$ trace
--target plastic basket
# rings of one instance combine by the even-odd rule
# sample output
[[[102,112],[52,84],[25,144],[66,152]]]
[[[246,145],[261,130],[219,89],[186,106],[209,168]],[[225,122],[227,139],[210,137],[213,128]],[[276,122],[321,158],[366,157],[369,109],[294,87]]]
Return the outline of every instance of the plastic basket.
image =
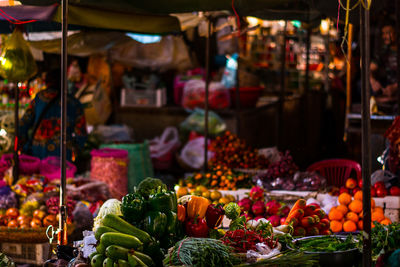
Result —
[[[61,173],[60,158],[55,156],[51,156],[42,160],[40,166],[40,174],[46,177],[47,179],[52,180],[60,179],[61,175]],[[66,164],[66,177],[69,178],[74,177],[77,169],[75,165],[67,161]]]
[[[350,177],[353,170],[356,174],[357,181],[358,180],[362,179],[361,172],[361,167],[359,163],[355,161],[346,159],[330,159],[326,160],[320,161],[310,165],[306,170],[310,172],[314,171],[319,173],[327,179],[327,184],[339,187],[344,185],[346,179]]]
[[[20,172],[21,174],[30,175],[34,174],[39,172],[40,164],[40,159],[32,156],[26,155],[25,156],[24,154],[19,156],[19,164]],[[1,159],[1,166],[8,165],[9,168],[12,164],[14,155],[12,154],[4,154]]]
[[[105,149],[106,147],[110,148],[123,149],[128,151],[129,160],[128,171],[128,192],[132,194],[134,186],[136,186],[143,180],[147,177],[151,177],[154,176],[154,172],[152,162],[150,157],[150,153],[149,146],[147,140],[143,143],[135,144],[107,144],[100,146]]]

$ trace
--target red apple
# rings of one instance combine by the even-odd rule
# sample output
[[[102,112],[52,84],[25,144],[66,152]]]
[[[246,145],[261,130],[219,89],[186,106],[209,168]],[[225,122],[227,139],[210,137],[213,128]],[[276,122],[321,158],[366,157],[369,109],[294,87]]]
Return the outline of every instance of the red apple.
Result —
[[[358,185],[361,189],[363,186],[363,181],[364,180],[360,179],[358,181]]]
[[[390,189],[390,195],[395,196],[400,196],[400,187],[396,186],[392,186]]]
[[[376,189],[376,193],[377,197],[385,197],[387,195],[387,191],[386,188],[380,188],[380,187]]]
[[[384,182],[382,181],[380,181],[376,183],[375,182],[374,187],[375,189],[382,188],[386,188]]]
[[[357,185],[357,181],[356,180],[352,178],[348,178],[345,183],[346,187],[346,188],[350,189],[354,189]]]
[[[343,186],[342,186],[339,191],[339,195],[345,192],[348,193],[349,193],[349,189]]]
[[[371,187],[371,197],[376,197],[377,195],[376,189],[373,187]]]
[[[361,188],[357,187],[355,187],[352,191],[352,195],[354,195],[357,191],[361,191]]]

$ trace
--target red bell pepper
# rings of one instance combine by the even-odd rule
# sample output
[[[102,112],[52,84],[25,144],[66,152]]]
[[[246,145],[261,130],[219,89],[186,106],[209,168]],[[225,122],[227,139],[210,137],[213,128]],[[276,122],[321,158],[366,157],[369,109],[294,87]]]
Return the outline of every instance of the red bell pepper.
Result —
[[[204,219],[200,218],[196,217],[192,219],[188,218],[185,225],[186,234],[189,236],[195,237],[202,238],[208,237],[208,228],[207,224]]]
[[[222,205],[220,204],[214,205],[216,204],[210,204],[207,209],[206,211],[206,215],[205,215],[207,226],[212,229],[213,229],[219,226],[221,223],[223,219],[225,212]]]

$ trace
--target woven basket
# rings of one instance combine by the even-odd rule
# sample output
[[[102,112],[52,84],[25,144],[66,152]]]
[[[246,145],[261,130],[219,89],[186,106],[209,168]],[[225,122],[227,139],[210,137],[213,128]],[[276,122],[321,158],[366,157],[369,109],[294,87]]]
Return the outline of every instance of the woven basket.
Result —
[[[45,243],[50,242],[46,235],[47,227],[20,229],[22,228],[11,228],[4,226],[0,226],[0,243],[6,242],[13,243]],[[69,236],[73,232],[74,228],[73,224],[67,226],[68,234]],[[58,238],[55,236],[55,241]]]

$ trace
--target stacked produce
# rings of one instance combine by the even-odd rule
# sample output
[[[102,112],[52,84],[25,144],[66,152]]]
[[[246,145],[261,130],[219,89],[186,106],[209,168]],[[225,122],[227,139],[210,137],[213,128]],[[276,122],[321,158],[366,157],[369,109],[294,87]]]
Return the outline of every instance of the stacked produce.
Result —
[[[357,191],[353,198],[350,194],[345,192],[339,195],[338,199],[339,205],[331,209],[329,213],[330,225],[330,230],[335,233],[344,231],[345,232],[353,232],[359,230],[363,230],[363,214],[362,191]],[[374,199],[371,199],[371,216],[372,222],[377,222],[383,224],[387,225],[391,223],[390,219],[384,216],[384,212],[382,207],[375,206],[375,202]],[[372,223],[372,228],[375,225]]]
[[[201,196],[208,199],[209,200],[214,204],[216,204],[220,203],[225,205],[231,202],[235,202],[236,200],[234,196],[230,194],[225,194],[223,195],[220,191],[216,190],[212,190],[212,191],[208,190],[205,186],[201,185],[195,188],[191,189],[190,190],[190,195]],[[177,196],[178,198],[186,195],[189,195],[189,190],[188,188],[183,186],[179,186],[179,187],[176,192],[177,192]]]
[[[205,173],[201,173],[199,172],[187,177],[183,182],[187,187],[192,188],[196,186],[201,185],[205,186],[206,188],[210,188],[224,190],[235,190],[238,188],[249,188],[251,183],[250,175],[235,171],[225,166],[221,165],[217,165],[212,167],[211,167],[209,171]]]
[[[330,235],[331,233],[329,229],[330,223],[324,211],[320,208],[318,204],[312,203],[307,205],[305,199],[298,199],[290,211],[284,223],[286,225],[292,225],[294,228],[294,236],[303,236],[326,235]]]
[[[213,158],[209,162],[209,166],[225,166],[231,169],[239,168],[242,169],[267,169],[269,162],[263,155],[259,155],[258,150],[250,148],[245,141],[239,138],[235,135],[228,131],[226,131],[222,136],[218,136],[215,140],[213,140],[210,146],[210,150],[215,153]]]
[[[400,196],[400,187],[396,185],[386,186],[386,184],[384,182],[380,181],[381,182],[376,182],[371,188],[371,196],[374,197],[384,197],[388,195],[395,196]]]
[[[371,188],[371,197],[385,197],[389,195],[394,196],[400,196],[400,187],[395,184],[393,185],[385,184],[385,182],[381,181],[374,183]],[[361,191],[363,183],[361,179],[357,180],[353,178],[349,178],[345,180],[345,185],[339,188],[332,188],[330,192],[332,195],[336,195],[337,196],[343,193],[347,193],[353,196],[355,195],[357,191]]]
[[[266,218],[274,227],[281,225],[285,220],[290,210],[290,209],[285,203],[272,200],[266,202],[264,192],[262,188],[256,186],[251,189],[248,197],[241,199],[238,203],[243,213],[249,220],[253,219],[256,221],[262,218]]]

